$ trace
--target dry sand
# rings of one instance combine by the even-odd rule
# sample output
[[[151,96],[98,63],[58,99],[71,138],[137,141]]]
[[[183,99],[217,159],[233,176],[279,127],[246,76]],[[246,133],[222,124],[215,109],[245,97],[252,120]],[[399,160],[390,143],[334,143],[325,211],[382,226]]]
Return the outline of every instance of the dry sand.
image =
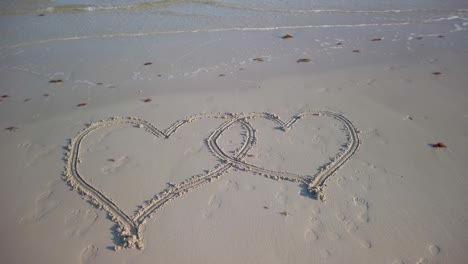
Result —
[[[249,6],[216,2],[188,2],[190,9],[177,10],[180,3],[167,3],[155,16],[175,16],[181,22],[189,10],[200,28],[160,20],[167,27],[152,29],[133,8],[119,6],[113,10],[85,6],[42,9],[50,3],[38,1],[38,8],[2,6],[0,30],[6,37],[0,41],[0,85],[1,239],[0,256],[4,263],[464,263],[468,260],[468,210],[468,163],[468,74],[468,18],[462,2],[450,1],[450,8],[416,1],[413,6],[380,8],[372,6],[314,8],[278,6],[258,2]],[[53,29],[54,20],[90,17],[106,18],[136,15],[134,24],[116,26],[73,29],[73,23]],[[206,6],[228,11],[225,19],[245,14],[249,27],[240,22],[201,23],[207,19],[217,19]],[[250,12],[265,14],[265,20],[252,20]],[[14,31],[22,25],[28,34],[21,36]],[[433,147],[440,142],[447,147]]]

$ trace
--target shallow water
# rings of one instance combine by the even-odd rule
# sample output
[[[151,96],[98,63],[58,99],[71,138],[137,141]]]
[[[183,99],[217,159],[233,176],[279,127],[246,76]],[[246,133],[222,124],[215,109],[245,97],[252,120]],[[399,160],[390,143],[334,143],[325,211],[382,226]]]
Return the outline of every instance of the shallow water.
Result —
[[[26,45],[56,39],[70,39],[96,37],[133,37],[163,33],[170,33],[210,31],[291,29],[298,28],[345,27],[388,24],[393,25],[441,23],[449,19],[449,23],[457,22],[461,29],[467,27],[468,1],[410,1],[365,1],[361,0],[347,1],[287,1],[215,1],[209,0],[135,1],[123,0],[115,1],[63,0],[59,1],[35,0],[15,1],[9,0],[0,2],[0,33],[3,37],[0,42],[2,48]]]

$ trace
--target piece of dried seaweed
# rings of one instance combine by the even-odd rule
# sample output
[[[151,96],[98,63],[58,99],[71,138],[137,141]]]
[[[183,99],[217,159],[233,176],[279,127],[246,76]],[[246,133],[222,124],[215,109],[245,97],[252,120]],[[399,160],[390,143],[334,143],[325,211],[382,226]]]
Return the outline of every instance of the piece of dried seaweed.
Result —
[[[447,147],[444,143],[438,142],[438,143],[432,144],[430,145],[434,148],[447,148]]]
[[[297,59],[297,63],[306,63],[311,61],[311,60],[307,58],[303,58],[298,60]]]

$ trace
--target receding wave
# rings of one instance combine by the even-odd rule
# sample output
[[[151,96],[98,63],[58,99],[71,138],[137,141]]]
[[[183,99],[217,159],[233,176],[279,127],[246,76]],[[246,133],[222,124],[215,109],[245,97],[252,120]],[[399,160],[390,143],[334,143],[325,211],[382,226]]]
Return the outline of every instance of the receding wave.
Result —
[[[6,49],[43,44],[60,41],[66,41],[90,39],[126,37],[140,37],[157,35],[172,34],[195,33],[218,32],[241,31],[263,31],[301,29],[342,28],[365,27],[403,26],[417,24],[425,24],[436,23],[445,20],[459,19],[459,17],[455,17],[428,19],[423,20],[391,23],[344,24],[300,25],[281,26],[269,27],[242,27],[222,28],[200,29],[186,30],[164,31],[134,32],[120,32],[111,34],[93,35],[88,35],[64,37],[55,38],[25,42],[10,45],[0,46],[0,49]]]
[[[397,9],[375,10],[330,9],[288,9],[264,7],[258,7],[235,4],[210,0],[162,0],[164,1],[146,2],[142,2],[133,4],[121,5],[111,5],[107,6],[95,5],[61,5],[29,10],[28,9],[14,10],[0,10],[0,15],[21,15],[47,13],[65,13],[88,12],[124,10],[144,10],[150,8],[161,8],[184,4],[199,4],[225,8],[232,9],[255,11],[268,12],[293,13],[397,13],[420,12],[455,12],[464,13],[468,12],[468,9],[439,9],[435,8],[421,9]]]

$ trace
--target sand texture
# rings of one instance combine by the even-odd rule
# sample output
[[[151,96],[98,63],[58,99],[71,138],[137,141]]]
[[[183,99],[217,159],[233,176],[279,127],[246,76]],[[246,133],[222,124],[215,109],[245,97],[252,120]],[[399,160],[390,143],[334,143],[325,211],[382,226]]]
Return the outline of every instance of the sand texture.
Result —
[[[341,115],[327,111],[301,112],[285,123],[276,115],[269,113],[255,113],[199,114],[176,122],[164,131],[160,131],[149,122],[135,118],[123,118],[115,117],[108,120],[90,124],[88,128],[72,139],[68,147],[69,152],[66,157],[67,163],[64,174],[64,178],[72,188],[81,194],[89,197],[92,204],[108,213],[110,219],[118,225],[118,233],[122,242],[115,248],[143,248],[142,235],[142,225],[146,223],[146,218],[151,218],[154,212],[161,208],[168,202],[202,185],[219,178],[231,168],[235,168],[277,180],[284,180],[302,183],[307,189],[312,197],[324,200],[323,187],[325,181],[352,157],[359,145],[359,141],[356,130],[350,121]],[[80,148],[87,135],[101,128],[123,124],[129,124],[143,129],[157,137],[168,139],[176,132],[178,128],[184,125],[205,118],[227,119],[206,140],[207,145],[212,153],[219,159],[220,163],[203,174],[193,176],[178,184],[171,184],[171,187],[157,194],[150,200],[144,203],[134,216],[129,216],[107,196],[86,180],[79,174],[78,167],[80,160]],[[277,124],[279,129],[286,131],[293,128],[293,124],[304,118],[323,115],[341,121],[349,139],[343,143],[343,147],[330,162],[321,166],[319,172],[312,176],[301,176],[293,173],[282,171],[273,171],[244,162],[244,158],[248,155],[250,150],[256,143],[256,131],[247,120],[255,118],[265,118]],[[232,155],[227,155],[216,142],[230,126],[239,122],[245,131],[244,142]]]
[[[0,0],[0,213],[0,263],[43,264],[142,263],[314,263],[465,264],[468,259],[468,193],[468,2],[461,0],[436,0],[263,1],[229,0],[225,1],[55,0]]]

